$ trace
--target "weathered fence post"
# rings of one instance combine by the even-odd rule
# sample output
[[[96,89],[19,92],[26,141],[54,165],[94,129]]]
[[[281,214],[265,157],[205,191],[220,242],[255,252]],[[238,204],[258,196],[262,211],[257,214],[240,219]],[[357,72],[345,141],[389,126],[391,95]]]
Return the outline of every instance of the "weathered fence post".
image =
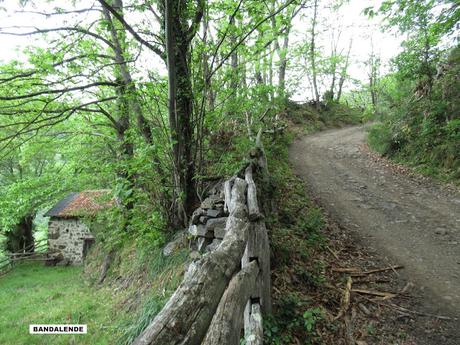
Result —
[[[246,303],[251,296],[256,286],[259,269],[257,262],[253,261],[245,267],[233,277],[219,304],[219,305],[210,325],[207,335],[202,345],[239,345],[240,342],[241,330],[244,324],[244,311]]]
[[[264,221],[258,221],[251,224],[249,231],[248,242],[242,260],[242,267],[247,266],[252,261],[256,260],[260,268],[260,272],[256,289],[251,297],[259,299],[263,313],[267,314],[271,313],[272,306],[271,305],[271,288],[270,265],[270,249],[268,236]]]
[[[244,317],[244,325],[245,337],[246,345],[263,345],[263,326],[262,315],[260,305],[256,300],[254,303],[252,301],[248,301]]]

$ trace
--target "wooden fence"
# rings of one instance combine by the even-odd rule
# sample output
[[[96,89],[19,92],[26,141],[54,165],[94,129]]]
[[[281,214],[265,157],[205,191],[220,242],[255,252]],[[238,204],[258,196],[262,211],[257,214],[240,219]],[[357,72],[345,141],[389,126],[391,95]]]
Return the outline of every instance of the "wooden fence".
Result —
[[[261,184],[266,183],[268,175],[266,160],[261,142],[261,132],[258,133],[256,146],[250,153],[250,162],[235,176],[226,181],[222,186],[223,208],[211,209],[215,205],[221,202],[215,195],[204,201],[192,218],[191,231],[196,237],[199,246],[204,249],[205,244],[208,252],[199,259],[191,263],[180,285],[161,311],[135,341],[132,345],[240,345],[240,339],[244,337],[246,345],[263,345],[262,314],[271,313],[270,247],[263,213],[264,205]],[[213,221],[207,220],[207,216],[214,216],[221,213],[228,217],[217,218]],[[218,220],[225,220],[223,231],[217,229]]]
[[[5,258],[0,260],[0,275],[6,274],[8,272],[13,268],[15,264],[19,262],[30,261],[45,261],[50,260],[48,254],[41,251],[47,248],[47,240],[46,239],[37,241],[32,245],[23,249],[22,251],[14,253],[7,253]]]

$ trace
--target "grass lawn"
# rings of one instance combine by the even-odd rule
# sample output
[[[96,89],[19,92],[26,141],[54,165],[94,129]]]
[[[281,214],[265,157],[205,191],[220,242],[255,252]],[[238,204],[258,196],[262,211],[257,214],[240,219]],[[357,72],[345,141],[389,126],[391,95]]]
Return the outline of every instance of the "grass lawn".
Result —
[[[0,344],[5,345],[58,344],[89,344],[93,345],[113,344],[117,336],[117,331],[114,320],[112,293],[108,287],[96,289],[89,286],[82,277],[82,267],[45,267],[41,264],[24,264],[18,266],[5,276],[0,277]],[[88,324],[88,335],[29,335],[29,324]]]

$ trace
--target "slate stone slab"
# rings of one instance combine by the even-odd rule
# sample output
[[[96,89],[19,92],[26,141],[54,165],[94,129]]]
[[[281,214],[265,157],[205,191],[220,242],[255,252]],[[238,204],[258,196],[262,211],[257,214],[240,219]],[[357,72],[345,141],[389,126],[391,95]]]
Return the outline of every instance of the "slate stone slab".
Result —
[[[225,228],[227,220],[228,217],[223,217],[219,218],[212,218],[207,221],[206,226],[207,231],[213,233],[215,238],[222,239],[225,235]]]
[[[199,252],[204,252],[207,246],[211,244],[212,240],[213,239],[203,237],[199,237],[197,241],[197,248]]]
[[[199,223],[204,224],[207,222],[208,218],[207,216],[200,216],[199,219]]]
[[[199,222],[199,218],[204,215],[205,215],[205,210],[204,210],[201,208],[197,208],[193,213],[191,217],[190,223],[193,224],[198,224]]]
[[[197,224],[199,225],[191,225],[188,230],[188,231],[192,236],[197,237],[208,237],[212,238],[212,231],[208,230],[206,226],[202,224]]]
[[[210,252],[216,250],[221,243],[223,241],[219,239],[215,239],[211,242],[212,243],[208,245],[205,250],[206,252]]]
[[[224,214],[223,208],[220,208],[216,209],[210,209],[206,210],[206,216],[208,216],[210,218],[215,218],[223,216]]]
[[[215,207],[216,205],[221,204],[223,205],[223,199],[219,196],[215,195],[211,195],[211,196],[205,199],[201,204],[201,208],[204,209],[211,209]]]

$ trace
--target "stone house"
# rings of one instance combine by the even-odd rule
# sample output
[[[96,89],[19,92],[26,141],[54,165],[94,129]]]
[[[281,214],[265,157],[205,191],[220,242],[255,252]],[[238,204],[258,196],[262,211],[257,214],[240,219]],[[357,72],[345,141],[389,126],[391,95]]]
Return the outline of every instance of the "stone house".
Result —
[[[110,194],[110,190],[90,190],[82,192],[71,193],[59,202],[43,216],[50,217],[48,225],[48,248],[49,252],[57,252],[62,253],[61,260],[73,265],[81,264],[95,239],[90,230],[82,219],[93,216],[99,211],[113,205],[113,199],[108,201],[107,200]]]

